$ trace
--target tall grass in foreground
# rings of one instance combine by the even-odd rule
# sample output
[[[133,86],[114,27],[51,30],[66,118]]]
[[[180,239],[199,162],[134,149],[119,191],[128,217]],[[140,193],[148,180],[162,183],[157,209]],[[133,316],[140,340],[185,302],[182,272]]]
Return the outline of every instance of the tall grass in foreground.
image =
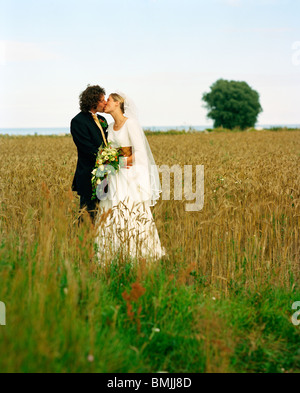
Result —
[[[300,132],[255,132],[226,134],[161,135],[148,137],[158,165],[205,165],[205,206],[201,212],[185,213],[185,201],[161,201],[152,209],[162,243],[170,257],[149,265],[143,260],[133,263],[124,256],[114,259],[108,267],[95,263],[94,231],[87,218],[81,227],[77,226],[78,198],[69,190],[76,163],[76,153],[71,138],[29,137],[22,138],[0,137],[1,158],[0,171],[0,300],[7,304],[7,326],[0,329],[0,371],[5,372],[156,372],[160,371],[177,372],[300,372],[299,329],[291,324],[292,304],[300,300],[299,281],[299,230]]]

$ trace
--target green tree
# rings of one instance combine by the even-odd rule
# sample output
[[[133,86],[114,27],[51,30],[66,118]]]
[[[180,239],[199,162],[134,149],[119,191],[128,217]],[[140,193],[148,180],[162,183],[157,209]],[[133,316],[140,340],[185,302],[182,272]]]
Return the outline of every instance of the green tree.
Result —
[[[254,127],[257,121],[258,115],[263,111],[259,101],[259,94],[249,86],[246,82],[230,81],[220,79],[211,86],[211,92],[203,94],[203,100],[206,104],[205,107],[209,110],[208,117],[214,120],[214,127],[222,127],[230,129],[238,127],[242,129],[249,127]]]

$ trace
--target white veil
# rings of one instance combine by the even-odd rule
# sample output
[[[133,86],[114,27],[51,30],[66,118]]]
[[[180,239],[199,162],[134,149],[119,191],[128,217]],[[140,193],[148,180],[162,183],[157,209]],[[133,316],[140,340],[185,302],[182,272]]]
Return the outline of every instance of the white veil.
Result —
[[[152,152],[145,134],[139,122],[137,109],[132,99],[122,92],[117,90],[116,93],[125,99],[125,111],[124,116],[135,121],[134,126],[129,132],[135,140],[142,141],[137,152],[133,143],[133,153],[135,157],[135,167],[143,201],[149,201],[151,207],[155,205],[160,197],[160,193],[162,193],[162,189],[160,181],[159,174]]]

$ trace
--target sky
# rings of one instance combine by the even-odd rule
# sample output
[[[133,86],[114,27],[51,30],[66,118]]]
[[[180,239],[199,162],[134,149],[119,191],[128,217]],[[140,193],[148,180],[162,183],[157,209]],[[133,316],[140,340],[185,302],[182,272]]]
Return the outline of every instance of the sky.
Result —
[[[201,97],[217,79],[245,81],[260,94],[260,101],[264,111],[259,117],[258,124],[300,124],[300,22],[300,0],[93,0],[0,0],[0,128],[55,127],[69,127],[70,121],[79,111],[79,94],[90,84],[102,85],[108,94],[118,89],[125,92],[134,100],[139,111],[140,120],[143,126],[157,126],[212,125]]]

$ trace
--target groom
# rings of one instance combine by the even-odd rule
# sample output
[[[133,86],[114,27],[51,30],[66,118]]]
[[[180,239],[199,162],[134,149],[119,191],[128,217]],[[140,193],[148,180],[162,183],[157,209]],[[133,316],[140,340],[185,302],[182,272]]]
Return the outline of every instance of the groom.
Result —
[[[72,190],[77,192],[80,197],[80,209],[86,208],[89,213],[93,223],[96,216],[97,200],[92,200],[92,186],[91,181],[92,175],[91,173],[95,166],[97,152],[102,143],[105,147],[105,139],[107,143],[107,130],[108,126],[105,118],[97,114],[97,112],[104,112],[107,103],[105,99],[105,90],[98,85],[94,86],[88,85],[87,89],[80,94],[80,106],[81,112],[71,120],[71,133],[78,152],[78,159],[76,171],[73,182]]]

